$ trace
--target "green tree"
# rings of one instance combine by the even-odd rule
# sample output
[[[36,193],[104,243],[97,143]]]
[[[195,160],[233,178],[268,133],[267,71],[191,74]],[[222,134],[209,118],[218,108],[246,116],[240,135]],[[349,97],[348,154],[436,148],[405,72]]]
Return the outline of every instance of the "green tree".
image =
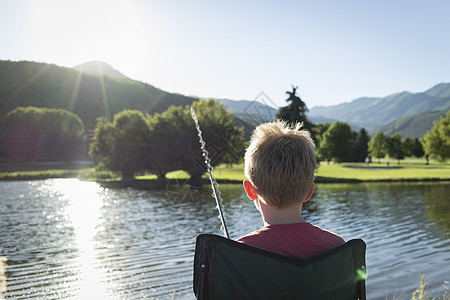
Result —
[[[366,157],[368,156],[368,143],[370,139],[370,138],[367,132],[364,128],[361,128],[359,132],[356,135],[354,141],[354,146],[353,151],[352,160],[358,162],[364,162]]]
[[[411,149],[411,154],[418,158],[420,158],[424,156],[425,154],[423,147],[419,139],[417,138],[415,138],[413,142],[413,145]]]
[[[166,111],[149,118],[150,138],[151,144],[148,150],[154,158],[148,163],[148,169],[162,179],[169,172],[175,170],[186,170],[191,176],[191,183],[195,185],[199,184],[200,177],[206,172],[206,168],[200,146],[198,134],[191,116],[190,107],[177,107],[173,106]],[[211,161],[212,166],[224,163],[234,163],[241,160],[244,153],[243,128],[235,126],[235,117],[220,103],[214,100],[200,100],[192,104],[197,116]]]
[[[330,123],[317,123],[314,128],[313,131],[314,132],[317,139],[317,142],[320,143],[320,142],[323,138],[323,135],[328,129],[331,125]]]
[[[108,169],[112,168],[112,159],[114,151],[115,137],[114,131],[115,131],[113,124],[109,122],[107,118],[102,117],[97,119],[97,125],[94,132],[94,137],[93,141],[90,146],[89,153],[92,159],[96,162],[97,166],[101,169]]]
[[[286,101],[291,103],[287,106],[279,108],[275,118],[283,120],[291,124],[294,124],[298,122],[303,123],[303,127],[311,131],[313,127],[313,125],[308,119],[306,115],[308,109],[305,103],[296,94],[297,87],[292,86],[293,91],[291,92],[287,91],[286,93],[289,94],[289,98]]]
[[[132,179],[137,171],[144,171],[146,166],[151,158],[148,152],[149,134],[149,129],[144,116],[141,112],[132,110],[125,110],[115,115],[114,120],[112,124],[104,118],[99,118],[95,132],[94,139],[90,149],[90,154],[96,163],[110,170],[120,172],[124,180]]]
[[[409,156],[413,155],[414,141],[412,138],[406,138],[406,139],[402,141],[402,146],[404,153],[405,156]]]
[[[158,113],[148,119],[150,134],[148,149],[147,151],[152,154],[152,159],[148,161],[146,168],[151,172],[157,175],[159,179],[164,179],[167,173],[176,170],[182,169],[188,153],[185,149],[192,143],[189,139],[195,139],[195,133],[191,123],[190,117],[187,113],[187,109],[180,106],[172,106],[167,110],[160,114]]]
[[[404,148],[401,139],[402,136],[401,133],[396,133],[389,138],[387,138],[387,143],[388,153],[389,157],[396,159],[397,159],[398,163],[400,163],[400,160],[405,158],[404,152]]]
[[[159,179],[164,179],[168,172],[176,170],[186,170],[191,176],[191,183],[198,184],[201,176],[207,171],[205,166],[196,129],[190,114],[190,107],[172,106],[165,112],[151,116],[144,117],[142,113],[137,111],[125,111],[115,115],[113,124],[104,118],[99,118],[95,132],[94,140],[90,149],[90,155],[98,165],[113,171],[120,171],[125,179],[131,177],[138,171],[148,171],[157,175]],[[243,139],[243,128],[238,128],[235,124],[233,115],[228,111],[218,101],[210,100],[201,100],[191,105],[196,111],[211,160],[211,165],[215,166],[222,163],[236,163],[242,158],[245,146]]]
[[[435,121],[433,126],[430,131],[427,132],[424,137],[420,140],[423,146],[424,151],[426,155],[433,159],[443,162],[450,158],[450,110],[446,112],[446,116],[437,121]]]
[[[86,150],[84,127],[83,123],[79,117],[69,111],[62,109],[56,109],[29,107],[18,107],[7,114],[2,123],[2,129],[0,133],[2,142],[3,154],[7,160],[36,161],[53,161],[66,160],[74,158],[81,157],[86,154]]]
[[[329,150],[331,150],[326,145],[322,143],[324,134],[329,128],[331,125],[328,123],[317,123],[313,129],[314,135],[316,139],[317,155],[320,160],[325,160],[329,163],[330,160],[332,159],[331,154]]]
[[[145,170],[146,161],[151,159],[146,151],[148,143],[149,131],[144,115],[140,111],[126,110],[115,115],[113,124],[115,129],[115,142],[117,169],[121,172],[124,177],[133,177],[136,172]]]
[[[387,152],[387,136],[381,132],[377,132],[372,138],[369,142],[368,145],[369,152],[371,156],[378,158],[379,164],[381,158],[384,158]]]
[[[353,136],[352,131],[350,127],[346,122],[342,122],[336,121],[327,129],[323,135],[319,148],[319,153],[326,153],[329,158],[333,159],[338,162],[349,161],[351,157],[353,148]]]
[[[244,132],[244,128],[236,126],[234,117],[222,104],[215,100],[200,100],[192,104],[192,108],[195,110],[202,132],[211,163],[213,167],[219,164],[231,164],[241,161],[245,150],[245,146],[243,138]],[[189,143],[186,143],[185,149],[189,151],[184,162],[183,170],[187,171],[191,176],[191,180],[197,181],[206,171],[203,155],[200,149],[199,141],[192,118],[188,128],[193,130],[193,136],[189,138]],[[190,114],[190,109],[185,112]]]

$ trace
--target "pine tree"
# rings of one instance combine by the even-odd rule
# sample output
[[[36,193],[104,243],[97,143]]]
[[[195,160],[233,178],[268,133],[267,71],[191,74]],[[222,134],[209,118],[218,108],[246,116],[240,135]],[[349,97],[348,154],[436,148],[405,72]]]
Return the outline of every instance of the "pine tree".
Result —
[[[287,91],[286,93],[289,94],[289,98],[286,101],[291,103],[289,105],[280,108],[276,115],[276,118],[283,120],[287,122],[292,125],[298,122],[303,122],[303,127],[311,131],[313,125],[308,119],[306,115],[308,109],[305,103],[296,94],[297,87],[292,86],[293,91],[291,92]]]

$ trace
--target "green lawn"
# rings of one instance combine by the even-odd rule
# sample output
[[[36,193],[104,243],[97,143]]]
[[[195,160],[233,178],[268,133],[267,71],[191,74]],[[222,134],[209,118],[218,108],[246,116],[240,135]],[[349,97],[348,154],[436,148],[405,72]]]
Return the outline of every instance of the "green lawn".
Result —
[[[425,160],[419,159],[404,159],[398,165],[397,161],[391,161],[388,168],[384,160],[380,165],[377,161],[369,164],[368,166],[364,163],[344,163],[338,164],[332,163],[328,164],[323,162],[319,165],[317,175],[316,173],[317,181],[334,180],[350,180],[373,181],[377,180],[389,181],[412,180],[431,180],[433,179],[450,180],[450,163],[442,163],[430,161],[429,165],[425,165]],[[214,168],[213,173],[218,180],[223,179],[241,181],[245,179],[243,170],[244,168],[243,164],[231,165],[233,166],[223,165]],[[168,173],[167,178],[187,178],[188,176],[185,172],[179,171]]]
[[[403,160],[399,165],[397,162],[391,162],[389,167],[384,163],[379,164],[376,162],[369,164],[369,166],[363,163],[347,163],[337,164],[331,163],[329,164],[323,163],[318,167],[317,177],[347,179],[353,179],[366,181],[377,180],[422,180],[441,179],[450,180],[450,163],[441,163],[430,161],[429,165],[425,165],[425,161],[416,159]]]

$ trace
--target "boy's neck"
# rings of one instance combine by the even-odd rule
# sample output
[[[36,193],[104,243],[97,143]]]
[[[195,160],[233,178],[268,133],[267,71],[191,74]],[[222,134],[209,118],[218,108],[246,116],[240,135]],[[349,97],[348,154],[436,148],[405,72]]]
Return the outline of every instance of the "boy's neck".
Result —
[[[302,208],[301,204],[296,205],[286,208],[281,209],[268,205],[261,201],[257,200],[259,205],[259,209],[260,211],[265,225],[278,225],[298,223],[302,223],[306,222],[302,216],[301,212]]]

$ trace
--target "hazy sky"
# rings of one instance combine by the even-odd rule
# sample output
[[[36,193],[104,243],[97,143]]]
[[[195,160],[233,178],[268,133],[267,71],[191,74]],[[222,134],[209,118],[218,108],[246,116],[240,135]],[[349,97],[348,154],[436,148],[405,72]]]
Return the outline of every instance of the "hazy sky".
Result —
[[[286,91],[291,89],[291,84],[298,86],[298,93],[309,107],[342,103],[364,96],[379,97],[402,91],[421,92],[441,82],[450,82],[450,0],[388,0],[366,1],[357,0],[263,1],[129,0],[125,1],[103,0],[0,0],[0,60],[29,60],[71,67],[87,61],[100,60],[108,63],[129,77],[151,84],[166,91],[190,95],[238,100],[254,100],[262,91],[277,105],[285,105]]]

